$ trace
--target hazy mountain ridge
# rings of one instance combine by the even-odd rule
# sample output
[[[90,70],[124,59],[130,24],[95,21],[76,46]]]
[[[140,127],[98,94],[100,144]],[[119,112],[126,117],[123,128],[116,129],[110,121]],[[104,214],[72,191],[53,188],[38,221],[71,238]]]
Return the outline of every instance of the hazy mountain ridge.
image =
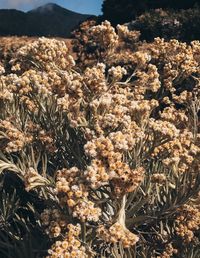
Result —
[[[65,37],[69,37],[72,30],[81,22],[92,16],[93,15],[81,14],[77,13],[66,9],[56,4],[49,3],[43,6],[41,6],[28,12],[24,12],[13,9],[0,9],[0,36],[14,36],[12,35],[21,36],[25,35],[30,36],[46,36]]]

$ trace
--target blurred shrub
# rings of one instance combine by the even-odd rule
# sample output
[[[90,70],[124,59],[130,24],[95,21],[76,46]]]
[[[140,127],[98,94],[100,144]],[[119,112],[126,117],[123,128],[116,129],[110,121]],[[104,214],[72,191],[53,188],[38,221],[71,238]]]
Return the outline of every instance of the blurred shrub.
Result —
[[[158,9],[149,11],[136,18],[135,21],[129,23],[129,30],[139,30],[141,33],[141,39],[151,41],[156,37],[161,37],[167,40],[172,39],[177,39],[181,41],[188,42],[200,39],[200,8],[193,8],[193,9],[174,11],[176,10],[169,10]]]
[[[104,21],[106,19],[110,21],[113,25],[121,24],[127,22],[129,22],[139,15],[143,13],[152,9],[162,8],[165,9],[170,9],[168,8],[175,10],[186,9],[194,7],[194,5],[199,3],[200,1],[198,0],[175,0],[177,1],[171,0],[118,0],[104,0],[102,6],[103,17]]]

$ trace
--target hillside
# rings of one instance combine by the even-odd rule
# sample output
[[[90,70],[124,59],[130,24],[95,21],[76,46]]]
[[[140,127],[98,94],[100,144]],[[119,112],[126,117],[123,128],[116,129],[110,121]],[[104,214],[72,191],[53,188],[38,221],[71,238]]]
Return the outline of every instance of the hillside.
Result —
[[[85,15],[74,12],[66,9],[60,6],[55,4],[50,3],[45,5],[44,5],[25,13],[25,12],[20,11],[12,9],[9,10],[3,9],[0,10],[0,36],[20,36],[24,35],[29,36],[42,36],[65,37],[70,37],[70,33],[80,22],[85,20],[92,15]]]

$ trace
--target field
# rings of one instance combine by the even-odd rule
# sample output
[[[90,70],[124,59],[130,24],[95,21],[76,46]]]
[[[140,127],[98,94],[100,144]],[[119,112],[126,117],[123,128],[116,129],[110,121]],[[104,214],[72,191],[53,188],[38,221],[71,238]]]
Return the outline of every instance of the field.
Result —
[[[0,235],[0,257],[5,258],[74,258],[94,257],[101,258],[200,258],[200,119],[200,42],[183,43],[174,39],[166,41],[158,37],[148,43],[139,39],[140,31],[131,31],[124,25],[118,25],[116,31],[107,20],[98,26],[91,20],[74,33],[74,39],[13,37],[0,38]]]
[[[1,60],[4,59],[9,59],[9,55],[13,55],[11,54],[21,47],[29,43],[31,43],[37,40],[39,38],[35,37],[26,37],[28,36],[20,37],[13,36],[11,37],[0,37],[0,56]],[[61,38],[54,38],[61,41],[64,41],[69,49],[70,49],[70,52],[74,52],[72,50],[71,39]]]

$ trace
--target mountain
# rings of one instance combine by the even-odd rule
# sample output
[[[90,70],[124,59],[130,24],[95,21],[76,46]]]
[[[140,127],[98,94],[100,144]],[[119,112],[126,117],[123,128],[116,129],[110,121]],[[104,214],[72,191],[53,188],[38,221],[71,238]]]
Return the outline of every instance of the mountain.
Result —
[[[13,9],[0,9],[0,36],[20,36],[24,35],[29,36],[45,36],[62,37],[66,38],[70,36],[71,31],[81,22],[92,16],[90,15],[86,15],[77,13],[66,9],[56,4],[49,3],[32,10],[28,12],[24,12]]]

